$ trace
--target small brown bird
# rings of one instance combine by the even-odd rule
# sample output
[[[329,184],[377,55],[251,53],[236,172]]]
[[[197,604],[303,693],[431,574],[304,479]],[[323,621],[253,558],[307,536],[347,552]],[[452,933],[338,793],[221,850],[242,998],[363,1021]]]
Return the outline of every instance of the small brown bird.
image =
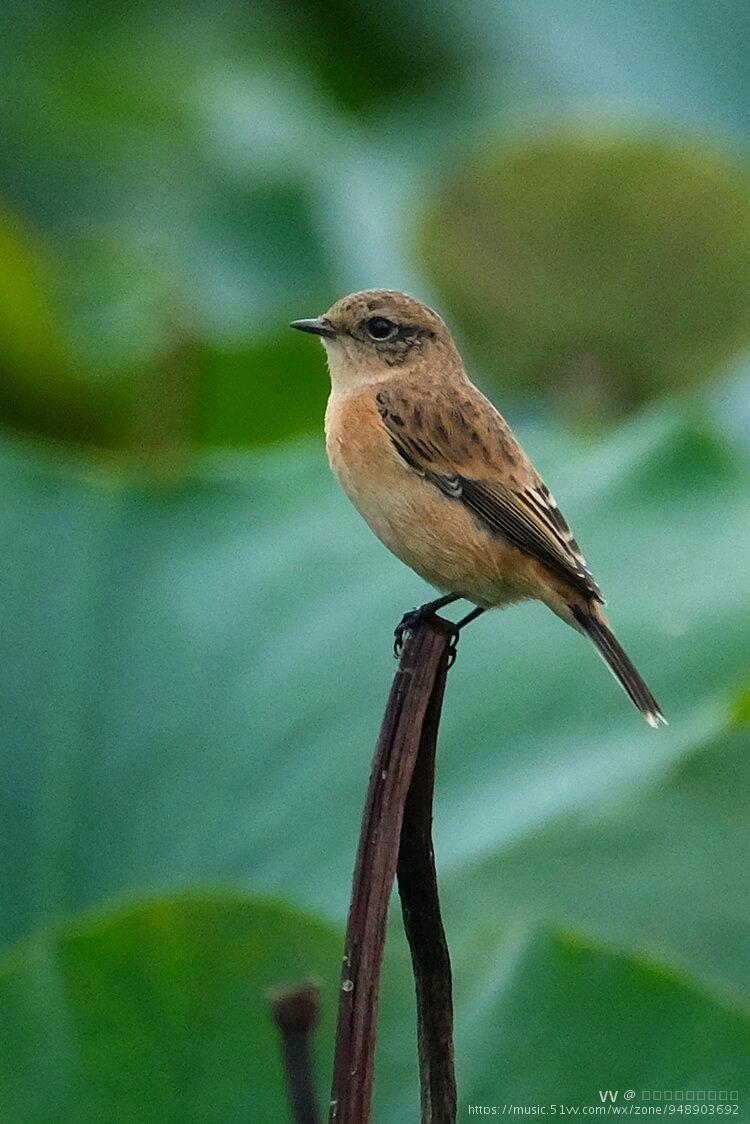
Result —
[[[458,623],[459,628],[486,610],[526,599],[541,600],[569,625],[590,638],[617,679],[652,727],[665,720],[657,703],[609,627],[600,607],[605,601],[556,502],[499,413],[469,379],[453,339],[443,320],[424,304],[398,291],[373,290],[352,294],[337,302],[321,317],[293,322],[292,327],[320,336],[326,350],[332,386],[325,419],[328,459],[348,496],[377,536],[394,554],[445,595],[404,616],[396,636],[417,619],[463,597],[477,607]]]

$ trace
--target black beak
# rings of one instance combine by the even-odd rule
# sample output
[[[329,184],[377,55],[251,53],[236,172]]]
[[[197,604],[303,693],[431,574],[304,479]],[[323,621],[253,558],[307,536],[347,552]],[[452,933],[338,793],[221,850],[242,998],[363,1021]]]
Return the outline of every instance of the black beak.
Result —
[[[336,331],[332,324],[323,316],[315,318],[309,319],[303,319],[292,322],[290,326],[295,329],[317,335],[323,337],[335,337]]]

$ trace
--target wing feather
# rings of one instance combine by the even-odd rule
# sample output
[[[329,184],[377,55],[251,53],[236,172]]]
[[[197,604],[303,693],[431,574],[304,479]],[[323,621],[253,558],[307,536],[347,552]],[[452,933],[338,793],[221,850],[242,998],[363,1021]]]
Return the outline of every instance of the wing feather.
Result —
[[[417,404],[410,389],[390,386],[376,393],[376,403],[384,425],[397,452],[412,469],[427,478],[448,497],[462,503],[487,529],[536,559],[591,600],[603,601],[602,594],[588,569],[582,553],[554,499],[526,457],[501,416],[475,387],[470,385],[452,393],[450,399],[421,395]]]

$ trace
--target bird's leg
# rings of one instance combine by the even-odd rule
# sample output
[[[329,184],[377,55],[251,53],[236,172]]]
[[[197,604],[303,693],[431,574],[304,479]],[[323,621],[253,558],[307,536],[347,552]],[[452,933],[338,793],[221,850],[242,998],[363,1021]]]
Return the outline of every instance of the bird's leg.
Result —
[[[428,617],[433,615],[440,609],[460,599],[460,594],[447,594],[405,613],[394,631],[394,654],[398,657],[401,651],[404,633],[412,629],[421,621]]]
[[[484,608],[477,606],[471,611],[457,622],[456,623],[456,627],[459,631],[474,620],[476,619],[486,611]]]
[[[454,665],[457,653],[457,646],[461,630],[466,626],[485,612],[484,608],[477,606],[457,622],[453,625],[455,630],[451,637],[447,665],[449,669]]]

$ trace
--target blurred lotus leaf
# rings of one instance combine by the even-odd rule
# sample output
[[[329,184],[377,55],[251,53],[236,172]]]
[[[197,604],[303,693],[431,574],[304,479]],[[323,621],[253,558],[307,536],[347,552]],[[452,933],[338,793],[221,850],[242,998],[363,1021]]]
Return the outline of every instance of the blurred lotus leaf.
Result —
[[[168,1124],[243,1121],[272,1124],[288,1118],[278,1036],[267,1010],[268,988],[314,976],[321,981],[323,1017],[312,1047],[321,1105],[327,1103],[342,933],[304,912],[258,898],[213,893],[162,898],[72,920],[10,951],[0,962],[0,1110],[4,1121],[158,1121]],[[459,1010],[458,1076],[461,1102],[597,1102],[597,1085],[624,1089],[661,1087],[667,1071],[674,1086],[747,1091],[750,1080],[750,1022],[745,1013],[658,965],[574,937],[533,928],[510,955],[494,941],[472,965],[474,990]],[[388,954],[384,972],[383,1035],[376,1073],[376,1121],[412,1121],[418,1113],[414,1051],[402,1047],[413,1035],[413,1003],[406,959]]]
[[[0,348],[6,375],[10,371],[38,376],[40,372],[56,371],[67,363],[68,357],[61,341],[63,333],[58,314],[49,295],[51,266],[41,245],[37,243],[17,215],[4,207],[0,211]]]
[[[622,411],[653,395],[698,383],[717,370],[750,340],[750,177],[744,167],[701,144],[593,130],[542,135],[511,145],[491,146],[456,171],[432,202],[421,228],[421,246],[429,270],[488,375],[504,385],[538,389],[567,399],[572,414],[590,418]]]
[[[282,324],[282,335],[231,347],[202,349],[195,357],[196,399],[194,438],[205,444],[261,445],[309,431],[313,427],[321,428],[329,386],[323,358],[310,343],[310,338],[291,331]]]
[[[4,1121],[196,1121],[276,1121],[285,1119],[286,1100],[278,1034],[268,1013],[267,991],[280,985],[299,984],[312,976],[324,985],[325,1016],[316,1035],[317,1075],[321,1088],[329,1082],[341,937],[335,929],[300,912],[267,900],[214,892],[208,895],[174,896],[76,919],[19,947],[0,961],[0,1114]]]
[[[122,405],[117,384],[106,389],[100,380],[88,379],[76,369],[71,340],[59,305],[57,278],[45,246],[13,211],[0,207],[0,420],[11,427],[43,432],[56,438],[90,441],[108,445],[116,444],[122,425]]]
[[[278,336],[258,329],[258,337],[224,341],[201,322],[190,321],[183,303],[169,288],[173,280],[157,255],[150,255],[153,264],[139,268],[139,259],[118,254],[109,259],[97,253],[95,240],[88,239],[75,269],[76,287],[60,279],[49,265],[45,244],[11,211],[0,212],[0,423],[56,440],[72,440],[111,450],[136,450],[147,457],[179,454],[196,442],[217,445],[263,444],[295,435],[321,424],[326,399],[326,380],[321,355],[285,323],[296,313],[326,304],[324,296],[311,303],[290,299],[287,318],[281,313]],[[64,314],[78,303],[84,308],[68,327]],[[119,274],[113,277],[113,264],[120,265]]]

